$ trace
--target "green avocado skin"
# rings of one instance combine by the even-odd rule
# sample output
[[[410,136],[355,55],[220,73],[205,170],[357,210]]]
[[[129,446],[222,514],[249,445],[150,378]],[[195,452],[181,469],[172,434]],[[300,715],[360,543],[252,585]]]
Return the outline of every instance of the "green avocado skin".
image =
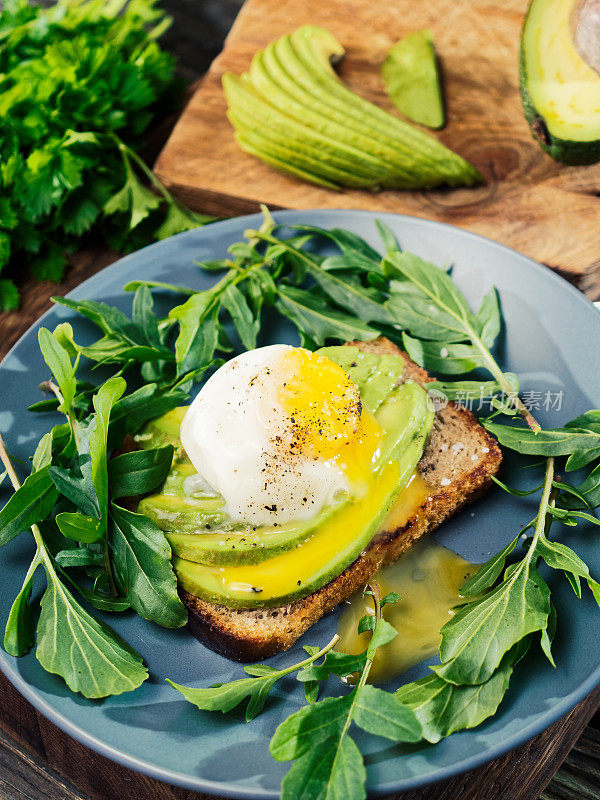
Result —
[[[551,134],[542,115],[538,112],[529,94],[525,47],[524,42],[524,33],[529,11],[528,11],[523,24],[519,57],[520,89],[524,113],[534,138],[542,148],[546,152],[556,161],[568,165],[576,166],[581,165],[589,165],[600,161],[600,140],[581,142],[561,139]],[[535,0],[531,0],[529,7],[530,10]]]

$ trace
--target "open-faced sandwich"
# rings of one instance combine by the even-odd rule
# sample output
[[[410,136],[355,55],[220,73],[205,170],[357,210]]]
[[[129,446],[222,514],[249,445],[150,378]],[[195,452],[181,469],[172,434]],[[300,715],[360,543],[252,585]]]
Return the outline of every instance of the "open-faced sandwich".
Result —
[[[423,535],[487,488],[502,461],[499,447],[468,410],[451,403],[436,411],[423,386],[430,376],[387,339],[310,351],[279,344],[250,351],[227,362],[208,380],[190,407],[177,408],[151,423],[136,438],[138,448],[152,448],[169,443],[175,446],[173,466],[159,493],[142,499],[138,510],[153,519],[165,532],[175,555],[174,565],[192,631],[205,645],[230,658],[243,661],[261,660],[291,646],[310,625],[371,580],[380,567],[391,562]]]

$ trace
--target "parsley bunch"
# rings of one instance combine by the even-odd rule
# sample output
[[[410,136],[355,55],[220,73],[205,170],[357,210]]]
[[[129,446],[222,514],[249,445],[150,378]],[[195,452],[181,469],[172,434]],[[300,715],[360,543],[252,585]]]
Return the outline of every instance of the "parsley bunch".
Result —
[[[0,14],[0,273],[0,309],[16,308],[20,296],[13,280],[21,278],[26,268],[39,280],[61,281],[68,254],[78,249],[82,236],[93,230],[115,249],[132,249],[209,221],[180,206],[157,180],[135,151],[157,111],[170,107],[177,96],[173,57],[161,50],[156,40],[171,22],[157,6],[157,0],[60,0],[49,9],[30,4],[25,0],[8,0]],[[140,178],[149,179],[159,193],[150,190]]]

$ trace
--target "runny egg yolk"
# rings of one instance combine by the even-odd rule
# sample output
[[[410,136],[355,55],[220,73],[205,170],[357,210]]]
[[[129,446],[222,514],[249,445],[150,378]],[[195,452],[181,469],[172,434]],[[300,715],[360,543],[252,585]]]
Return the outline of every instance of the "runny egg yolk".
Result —
[[[278,395],[279,404],[290,422],[285,443],[293,453],[336,466],[354,488],[363,483],[371,476],[373,462],[378,458],[383,431],[373,416],[362,405],[358,388],[340,366],[326,357],[311,352],[303,348],[293,348],[283,354],[281,364],[284,376]]]

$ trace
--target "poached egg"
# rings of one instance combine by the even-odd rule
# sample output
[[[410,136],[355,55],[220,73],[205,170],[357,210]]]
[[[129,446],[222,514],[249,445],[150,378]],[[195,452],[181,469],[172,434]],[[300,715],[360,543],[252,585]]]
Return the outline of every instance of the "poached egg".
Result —
[[[245,352],[220,367],[207,381],[186,413],[181,426],[181,443],[198,474],[198,482],[224,498],[226,511],[233,520],[244,521],[254,526],[276,525],[311,518],[328,505],[366,492],[384,432],[371,414],[362,406],[358,387],[338,364],[326,357],[299,347],[273,345]]]

